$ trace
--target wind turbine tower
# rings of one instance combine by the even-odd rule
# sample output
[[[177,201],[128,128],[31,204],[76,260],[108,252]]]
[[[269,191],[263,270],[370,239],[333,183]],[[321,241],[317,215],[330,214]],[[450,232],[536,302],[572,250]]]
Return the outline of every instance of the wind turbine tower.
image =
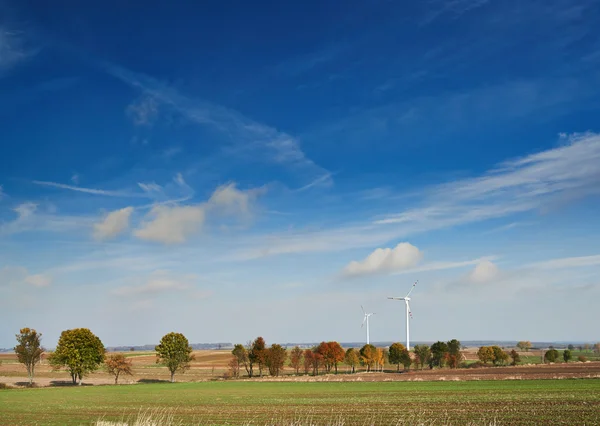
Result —
[[[414,289],[418,282],[416,281],[408,293],[405,297],[388,297],[388,299],[397,300],[401,300],[405,302],[406,318],[406,346],[407,350],[410,350],[410,342],[409,323],[409,319],[412,318],[412,313],[410,309],[409,302],[411,300],[409,296]]]
[[[369,327],[369,317],[375,314],[376,313],[366,313],[362,305],[361,304],[361,308],[362,310],[364,315],[363,322],[361,326],[361,328],[366,324],[366,343],[367,345],[370,344]]]

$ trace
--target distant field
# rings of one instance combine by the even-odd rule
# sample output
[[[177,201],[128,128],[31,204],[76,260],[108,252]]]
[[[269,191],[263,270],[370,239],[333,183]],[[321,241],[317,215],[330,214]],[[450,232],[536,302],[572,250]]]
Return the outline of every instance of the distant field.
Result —
[[[467,424],[470,420],[483,425],[495,421],[495,425],[560,424],[600,424],[600,381],[596,379],[571,380],[487,381],[471,382],[383,382],[319,383],[219,382],[160,384],[142,384],[131,386],[102,386],[0,390],[0,419],[2,424],[33,424],[65,425],[88,424],[102,416],[106,420],[119,420],[145,409],[167,409],[187,424],[242,424],[249,421],[253,424],[261,425],[270,420],[276,420],[276,424],[283,424],[287,418],[312,419],[313,424],[323,424],[334,419],[343,418],[346,424],[395,424],[403,420],[411,424],[422,422],[426,424]]]

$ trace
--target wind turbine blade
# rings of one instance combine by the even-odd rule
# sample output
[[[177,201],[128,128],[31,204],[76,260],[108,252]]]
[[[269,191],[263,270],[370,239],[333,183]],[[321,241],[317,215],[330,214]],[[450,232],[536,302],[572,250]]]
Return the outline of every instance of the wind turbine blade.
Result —
[[[361,305],[361,309],[363,312],[364,314],[365,312],[364,307]]]
[[[366,313],[363,320],[363,321],[361,325],[361,329],[363,327],[367,319]]]
[[[409,297],[410,293],[411,294],[418,282],[418,279],[413,285],[408,293],[405,297]]]
[[[404,298],[396,297],[388,297],[388,299],[395,300],[404,300]]]

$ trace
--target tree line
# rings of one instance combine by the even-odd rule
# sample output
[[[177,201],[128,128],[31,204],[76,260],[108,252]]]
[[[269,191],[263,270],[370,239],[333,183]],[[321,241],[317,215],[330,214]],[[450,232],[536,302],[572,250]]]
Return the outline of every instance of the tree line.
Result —
[[[132,362],[121,353],[107,354],[103,342],[86,327],[62,331],[54,352],[49,352],[48,361],[54,370],[65,370],[70,374],[73,384],[82,383],[83,377],[103,367],[110,374],[114,376],[116,385],[120,376],[125,375],[132,375]],[[156,356],[156,363],[167,367],[171,375],[172,383],[176,372],[183,372],[189,369],[190,363],[194,358],[191,347],[187,339],[183,334],[171,332],[165,335],[155,348]],[[41,344],[42,334],[33,329],[23,328],[16,336],[17,344],[14,348],[18,361],[26,367],[29,380],[29,386],[33,384],[35,368],[40,362],[45,351]]]
[[[262,376],[267,373],[272,376],[279,376],[287,365],[292,368],[295,374],[321,374],[338,373],[338,366],[344,363],[353,374],[359,366],[369,371],[383,371],[386,360],[400,371],[400,366],[407,371],[413,364],[417,369],[442,367],[459,368],[464,360],[461,352],[462,344],[456,339],[435,342],[431,345],[416,345],[411,353],[402,343],[394,343],[388,348],[381,348],[367,343],[359,349],[349,348],[345,350],[337,341],[323,342],[316,346],[304,349],[296,346],[289,351],[277,343],[267,347],[264,337],[258,337],[245,345],[236,344],[232,351],[232,357],[228,364],[230,376],[237,378],[245,371],[247,377]],[[49,353],[48,361],[55,370],[67,370],[74,384],[82,382],[83,377],[103,367],[110,374],[114,376],[116,385],[121,375],[132,375],[132,361],[119,352],[107,355],[103,342],[86,327],[62,331],[54,352]],[[177,372],[182,373],[189,369],[194,356],[187,338],[181,333],[171,332],[162,337],[160,343],[155,347],[156,363],[164,366],[169,370],[172,383]],[[16,336],[17,344],[14,349],[19,362],[25,365],[28,374],[29,384],[33,384],[35,368],[45,351],[41,344],[42,334],[33,329],[23,328]],[[521,362],[518,351],[506,352],[498,346],[481,346],[476,354],[483,364],[503,365],[512,358],[511,366]],[[544,361],[556,362],[562,355],[552,348],[544,353]],[[562,352],[563,361],[568,362],[572,359],[571,348]],[[531,348],[531,342],[518,342],[519,349],[527,351]],[[600,342],[594,346],[594,351],[600,354]],[[586,357],[580,356],[579,360],[584,361]]]

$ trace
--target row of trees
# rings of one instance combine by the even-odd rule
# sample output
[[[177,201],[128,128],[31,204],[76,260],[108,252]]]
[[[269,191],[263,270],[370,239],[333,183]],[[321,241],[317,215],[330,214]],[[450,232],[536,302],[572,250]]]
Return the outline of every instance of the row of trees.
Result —
[[[124,374],[132,375],[132,362],[122,354],[112,354],[106,357],[106,350],[101,340],[88,329],[84,328],[62,331],[55,351],[49,354],[48,359],[51,366],[57,370],[64,369],[70,373],[73,384],[81,383],[84,376],[104,366],[107,371],[115,377],[115,384],[118,383],[118,377]],[[181,333],[170,333],[162,337],[160,344],[155,347],[157,357],[156,362],[167,367],[171,374],[171,381],[174,381],[175,372],[182,372],[188,369],[191,362],[194,358],[191,347],[187,339]],[[30,385],[33,384],[35,368],[40,361],[45,351],[41,343],[42,334],[33,329],[23,328],[16,336],[17,344],[14,349],[19,362],[25,365],[27,371]]]
[[[339,364],[343,363],[349,367],[351,373],[355,373],[358,366],[366,367],[367,371],[382,371],[387,359],[390,364],[398,366],[396,371],[400,371],[400,365],[405,370],[409,369],[411,364],[415,364],[417,368],[424,368],[427,364],[430,368],[447,366],[451,368],[457,368],[462,358],[460,351],[461,345],[457,339],[446,342],[436,342],[431,347],[427,345],[417,345],[414,349],[414,358],[402,343],[393,343],[388,349],[378,348],[370,344],[364,345],[361,349],[350,348],[345,351],[339,343],[334,341],[321,343],[313,348],[305,349],[296,346],[289,351],[289,366],[297,374],[303,373],[317,375],[321,372],[328,373],[333,372],[337,374]],[[246,345],[236,344],[232,352],[232,358],[229,364],[230,373],[234,377],[239,377],[241,372],[245,370],[247,377],[256,377],[256,369],[261,377],[266,366],[270,375],[278,376],[284,368],[288,356],[288,352],[279,345],[275,344],[267,348],[263,337],[258,337]]]

